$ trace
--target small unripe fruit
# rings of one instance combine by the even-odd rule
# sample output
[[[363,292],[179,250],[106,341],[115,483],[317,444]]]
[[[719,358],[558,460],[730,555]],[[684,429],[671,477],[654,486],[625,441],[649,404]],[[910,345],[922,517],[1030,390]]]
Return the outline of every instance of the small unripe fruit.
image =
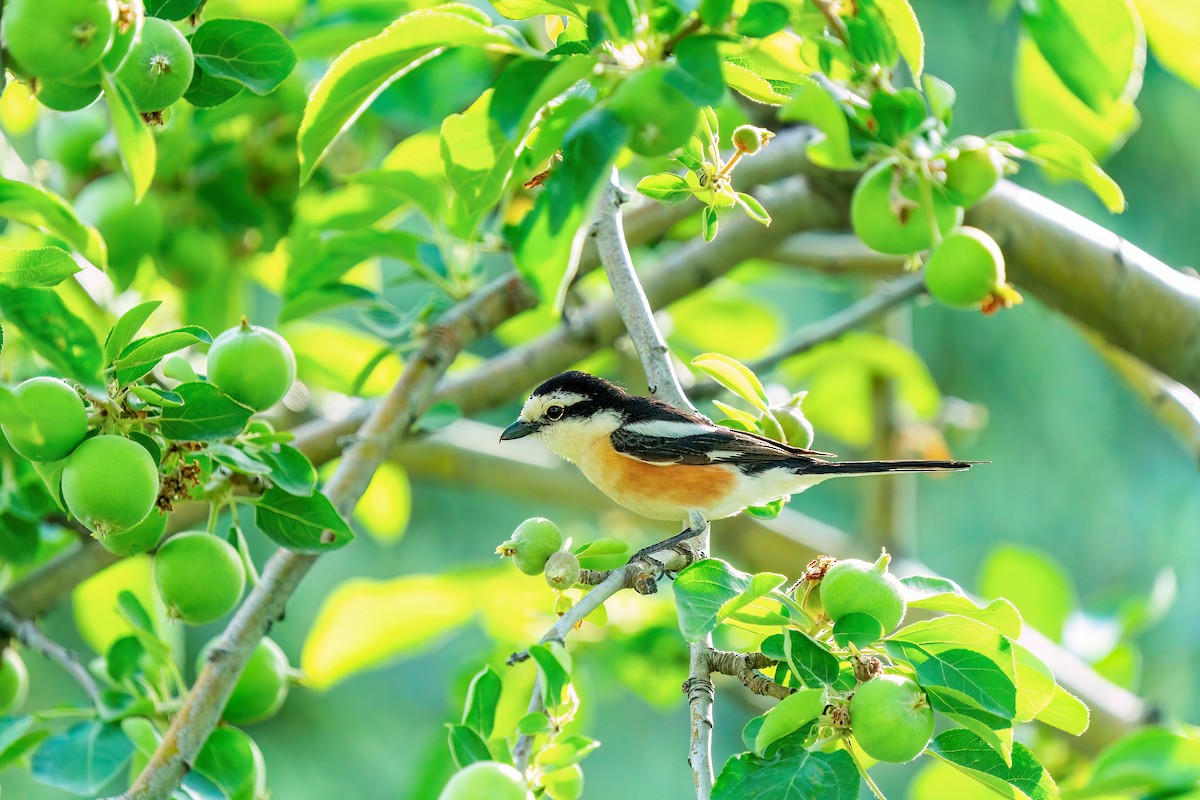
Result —
[[[879,761],[898,763],[910,761],[922,752],[932,737],[934,730],[934,716],[925,694],[915,682],[897,675],[884,675],[872,679],[858,687],[850,701],[850,721],[853,738],[866,754]]]
[[[144,20],[140,38],[135,42],[115,75],[116,80],[128,90],[137,110],[144,113],[161,111],[181,98],[191,84],[194,70],[194,57],[187,39],[170,23],[161,19],[151,17]]]
[[[1003,254],[993,239],[983,231],[970,227],[963,227],[946,236],[925,263],[924,274],[926,287],[932,297],[945,305],[957,308],[976,307],[996,297],[1003,304],[1009,304],[1019,296],[1005,284],[1005,268]]]
[[[158,551],[154,560],[154,575],[156,584],[170,616],[195,625],[214,621],[232,610],[242,595],[245,585],[245,570],[239,555],[231,545],[215,536],[202,532],[192,532],[175,536],[167,540]]]
[[[24,381],[13,390],[25,412],[36,427],[36,434],[26,426],[16,427],[0,426],[13,449],[21,455],[33,461],[44,462],[56,461],[69,455],[82,441],[87,431],[87,413],[83,402],[78,393],[64,381],[49,377],[36,377]]]
[[[974,136],[966,136],[952,142],[959,151],[958,157],[947,163],[945,185],[950,198],[955,202],[965,207],[969,207],[984,197],[996,184],[1002,175],[1005,162],[1004,157],[984,140]]]
[[[117,15],[115,0],[6,0],[0,24],[0,31],[11,59],[19,65],[20,72],[40,78],[62,78],[78,74],[99,62],[112,43]]]
[[[203,775],[218,774],[222,776],[222,788],[228,791],[230,800],[259,800],[267,797],[265,780],[266,770],[264,759],[255,742],[243,731],[226,725],[214,730],[209,736],[195,761],[194,768]]]
[[[748,155],[755,154],[774,137],[774,133],[766,129],[751,125],[743,125],[736,128],[732,135],[732,143],[735,149]]]
[[[439,800],[531,800],[532,796],[521,773],[511,766],[492,761],[479,761],[471,764],[453,776],[439,796]]]
[[[125,289],[131,283],[142,258],[156,250],[163,236],[164,220],[160,204],[153,194],[146,195],[140,203],[136,202],[133,188],[122,174],[113,174],[99,178],[83,188],[75,200],[75,210],[82,220],[96,227],[105,240],[108,252],[109,270],[119,289]]]
[[[555,589],[562,591],[570,588],[578,582],[580,575],[580,563],[576,555],[568,551],[561,550],[552,554],[547,561],[545,567],[545,577],[548,585]]]
[[[891,558],[885,551],[874,564],[856,559],[840,560],[828,569],[820,583],[820,598],[826,613],[834,622],[851,613],[861,613],[869,615],[879,622],[885,634],[894,629],[902,620],[906,610],[906,602],[903,596],[903,584],[886,570]]]
[[[68,112],[80,110],[89,106],[99,98],[102,89],[99,84],[77,86],[61,81],[44,80],[38,82],[37,90],[33,96],[44,106],[53,110]]]
[[[23,661],[12,647],[6,647],[0,657],[0,716],[17,713],[24,703],[28,693],[29,681],[28,672]]]
[[[113,554],[124,557],[147,552],[153,549],[163,537],[167,523],[167,515],[153,509],[142,521],[128,529],[112,531],[99,538],[101,546]]]
[[[553,800],[578,800],[582,797],[584,785],[584,774],[579,764],[573,764],[567,767],[557,770],[546,775],[542,778],[542,782],[546,789],[546,794]]]
[[[271,638],[264,638],[256,646],[236,684],[222,714],[222,720],[235,725],[249,725],[271,718],[280,710],[287,697],[289,685],[289,667],[287,659],[281,648]],[[214,645],[215,639],[204,647],[198,659],[196,669],[199,674],[208,653]]]
[[[815,438],[815,432],[811,423],[803,413],[801,403],[806,393],[802,392],[793,397],[786,405],[772,407],[772,412],[784,434],[786,442],[792,446],[804,449],[810,448]]]
[[[851,220],[854,231],[867,246],[879,252],[894,255],[905,255],[929,248],[935,242],[930,218],[926,210],[925,187],[915,178],[907,175],[900,180],[898,196],[892,192],[897,178],[894,162],[886,160],[874,166],[863,175],[855,189],[851,202]],[[939,233],[945,234],[961,222],[963,210],[949,201],[942,190],[928,187]]]
[[[514,557],[514,563],[521,572],[527,575],[536,575],[543,572],[550,557],[561,548],[563,540],[558,527],[550,520],[539,517],[524,520],[516,529],[511,539],[501,544],[497,549],[497,554]]]
[[[85,112],[44,117],[39,123],[37,130],[37,142],[40,155],[60,164],[72,173],[81,174],[87,173],[93,166],[92,150],[110,130],[105,110],[95,107]]]
[[[69,458],[62,474],[62,493],[68,510],[95,534],[106,535],[109,531],[129,529],[141,522],[154,507],[159,489],[159,477],[156,463],[144,447],[129,439],[113,435],[100,435],[87,440],[78,446]]]
[[[296,364],[292,349],[282,337],[270,329],[250,325],[244,317],[241,325],[225,331],[214,340],[207,357],[208,380],[236,401],[258,411],[268,408],[283,398],[295,380]]]

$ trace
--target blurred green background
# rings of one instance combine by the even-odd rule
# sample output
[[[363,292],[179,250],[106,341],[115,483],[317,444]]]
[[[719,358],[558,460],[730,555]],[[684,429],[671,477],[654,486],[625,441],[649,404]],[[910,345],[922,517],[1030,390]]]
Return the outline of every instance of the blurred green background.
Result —
[[[1092,622],[1067,625],[1093,646],[1112,630],[1111,618],[1131,596],[1147,594],[1162,569],[1174,569],[1179,593],[1166,618],[1139,635],[1132,660],[1112,669],[1169,716],[1200,722],[1196,661],[1200,632],[1192,612],[1200,603],[1200,581],[1195,554],[1200,544],[1200,495],[1194,453],[1186,452],[1129,390],[1071,324],[1028,298],[1025,305],[989,318],[920,303],[911,315],[913,342],[943,393],[987,408],[987,425],[975,435],[950,438],[955,456],[992,462],[961,477],[919,483],[913,556],[971,589],[989,552],[1004,542],[1038,548],[1062,565]],[[451,769],[442,723],[456,719],[466,681],[499,648],[480,628],[468,625],[413,657],[361,674],[323,693],[296,689],[279,717],[250,730],[267,758],[269,786],[275,798],[433,798]],[[512,498],[481,490],[416,481],[412,487],[412,515],[404,537],[391,547],[365,535],[352,547],[321,559],[272,633],[295,663],[323,598],[352,575],[385,579],[467,566],[495,566],[494,548],[525,516],[546,515],[586,536],[606,535],[593,517],[543,499]],[[1106,226],[1173,266],[1184,266],[1200,247],[1194,197],[1200,166],[1194,131],[1200,128],[1200,94],[1150,62],[1138,104],[1142,126],[1106,167],[1127,193],[1129,210],[1113,218],[1082,188],[1049,183],[1029,169],[1018,180]],[[682,667],[619,676],[599,644],[576,648],[585,712],[580,726],[604,744],[586,763],[587,798],[639,795],[673,797],[690,781],[686,760],[686,710],[677,689]],[[927,69],[957,88],[956,131],[985,133],[1018,126],[1011,89],[1017,24],[995,20],[986,0],[914,0],[928,44]],[[759,270],[744,270],[731,276],[778,314],[789,329],[820,318],[858,297],[861,285],[791,269],[758,281]],[[867,488],[859,484],[822,487],[793,501],[795,509],[861,535]],[[740,749],[739,728],[755,712],[737,691],[717,694],[717,761]],[[40,708],[78,693],[58,669],[29,654],[34,689],[29,706]],[[4,797],[33,799],[66,797],[30,782],[20,770],[0,774]],[[81,648],[65,606],[47,620],[50,634]],[[486,600],[522,619],[530,612],[523,597],[497,595]],[[190,654],[220,628],[211,626],[187,632]],[[650,706],[629,687],[641,681],[664,703]],[[546,590],[536,628],[548,624],[552,593]],[[713,528],[717,556],[729,547],[719,523]],[[818,430],[816,447],[845,451]],[[639,523],[645,539],[672,531]],[[670,612],[668,593],[645,606]],[[517,404],[487,417],[505,423]],[[265,558],[271,548],[255,540],[256,556]],[[675,642],[652,633],[668,653]]]

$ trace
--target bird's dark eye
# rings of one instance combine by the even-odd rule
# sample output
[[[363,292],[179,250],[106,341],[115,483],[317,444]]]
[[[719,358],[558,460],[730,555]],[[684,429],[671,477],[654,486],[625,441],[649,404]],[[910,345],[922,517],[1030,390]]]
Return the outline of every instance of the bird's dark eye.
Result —
[[[555,421],[559,420],[564,416],[565,410],[564,406],[555,405],[547,408],[545,415],[549,420]]]

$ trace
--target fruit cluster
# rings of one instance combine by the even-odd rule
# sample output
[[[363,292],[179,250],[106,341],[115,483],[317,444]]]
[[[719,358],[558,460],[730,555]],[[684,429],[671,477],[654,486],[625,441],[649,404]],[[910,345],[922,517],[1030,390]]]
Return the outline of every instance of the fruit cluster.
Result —
[[[161,120],[161,112],[179,100],[192,84],[196,63],[188,40],[170,21],[146,15],[139,0],[7,0],[0,26],[5,55],[4,64],[13,74],[30,85],[37,100],[46,107],[61,111],[74,111],[92,105],[106,89],[104,81],[111,78],[110,86],[126,93],[134,108],[149,120]]]
[[[964,136],[951,143],[937,164],[942,168],[938,174],[928,174],[907,168],[899,157],[886,158],[867,171],[857,185],[851,201],[851,221],[856,235],[873,250],[890,255],[910,255],[933,248],[924,266],[926,289],[939,302],[954,308],[978,308],[988,313],[1020,302],[1020,295],[1006,283],[1004,256],[995,241],[983,231],[962,224],[964,210],[978,202],[996,185],[1005,169],[1006,160],[999,150],[980,137]]]
[[[510,539],[502,543],[495,551],[503,557],[512,557],[517,568],[526,575],[544,574],[547,584],[560,592],[571,588],[580,580],[581,566],[578,556],[569,550],[570,540],[564,541],[559,528],[550,520],[538,517],[525,520],[519,525]]]
[[[867,668],[855,670],[861,683],[848,698],[849,729],[858,746],[871,757],[885,762],[907,762],[921,753],[932,737],[934,730],[933,711],[920,687],[907,676],[889,673],[879,660],[872,656],[858,659]],[[819,584],[820,604],[834,624],[852,614],[864,614],[878,622],[884,635],[897,628],[905,616],[906,608],[902,583],[887,570],[891,557],[885,551],[875,563],[853,559],[839,560],[827,569]]]

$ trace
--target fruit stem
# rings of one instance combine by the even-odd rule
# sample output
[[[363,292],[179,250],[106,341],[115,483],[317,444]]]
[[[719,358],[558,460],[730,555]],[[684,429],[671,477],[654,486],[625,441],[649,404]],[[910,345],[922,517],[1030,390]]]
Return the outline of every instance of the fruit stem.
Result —
[[[873,566],[873,571],[882,574],[887,572],[891,559],[891,557],[885,548],[881,548],[881,554]]]
[[[885,796],[858,759],[852,748],[847,747],[847,751],[850,755],[863,780],[878,800],[888,800]]]
[[[792,614],[796,615],[805,625],[810,627],[815,624],[813,619],[799,604],[782,592],[776,590],[771,593],[771,598],[775,600],[785,607]]]
[[[210,509],[206,529],[207,533],[215,535],[221,504],[216,500],[210,501]]]
[[[239,327],[241,331],[245,332],[249,332],[253,327],[249,321],[247,315],[242,315],[240,321]]]

